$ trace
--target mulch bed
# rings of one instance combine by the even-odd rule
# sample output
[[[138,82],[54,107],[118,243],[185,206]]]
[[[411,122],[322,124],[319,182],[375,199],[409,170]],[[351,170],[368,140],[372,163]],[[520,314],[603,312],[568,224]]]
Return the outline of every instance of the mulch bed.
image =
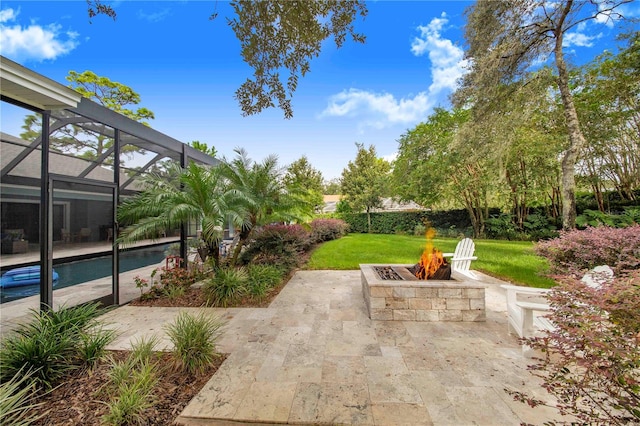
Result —
[[[107,413],[108,409],[105,402],[109,399],[104,387],[108,382],[107,375],[110,365],[106,360],[96,366],[92,372],[78,371],[67,377],[60,386],[37,400],[42,403],[35,411],[39,414],[45,414],[42,418],[33,424],[38,426],[85,425],[102,425],[101,417]],[[226,355],[220,355],[213,364],[200,374],[192,375],[171,368],[173,362],[170,353],[158,353],[158,366],[159,380],[154,392],[155,398],[152,408],[144,413],[149,425],[171,425],[193,397],[200,391],[226,358]],[[117,360],[124,360],[129,352],[125,351],[111,351],[110,356]]]
[[[146,299],[136,299],[130,302],[129,305],[136,306],[165,307],[202,307],[207,306],[206,299],[200,286],[193,286],[186,290],[185,294],[179,297],[175,297],[171,299],[166,296]],[[268,306],[284,287],[295,272],[295,269],[285,277],[280,284],[270,289],[264,297],[258,299],[250,296],[245,297],[233,303],[226,305],[228,307],[263,308]]]
[[[68,376],[59,386],[36,401],[44,403],[35,410],[39,414],[45,415],[33,425],[40,426],[102,425],[101,417],[107,413],[105,386],[108,382],[107,375],[111,363],[105,360],[97,365],[93,371],[76,371]],[[166,367],[172,365],[173,361],[170,353],[158,353],[159,359],[159,381],[156,387],[155,400],[151,409],[144,413],[149,425],[173,425],[175,420],[193,397],[197,394],[218,369],[227,356],[221,354],[212,365],[200,374],[192,375]],[[188,289],[183,296],[170,299],[166,297],[132,301],[129,305],[138,306],[163,307],[201,307],[206,305],[202,290],[198,285]],[[292,271],[279,285],[273,288],[261,299],[247,297],[228,307],[267,307],[283,288],[296,271]],[[128,351],[110,351],[110,356],[117,360],[124,360]]]

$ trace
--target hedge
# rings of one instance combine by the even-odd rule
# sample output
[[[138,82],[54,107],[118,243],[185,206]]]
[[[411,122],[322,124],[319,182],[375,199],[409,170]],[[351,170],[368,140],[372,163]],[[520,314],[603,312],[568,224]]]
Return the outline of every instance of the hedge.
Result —
[[[400,233],[413,234],[417,226],[423,226],[428,223],[442,233],[446,231],[453,230],[456,234],[469,232],[471,225],[466,209],[459,210],[439,211],[381,212],[371,213],[371,233],[389,234]],[[340,216],[345,222],[349,224],[350,232],[361,233],[368,233],[367,217],[366,213],[358,213],[356,214],[344,214]]]

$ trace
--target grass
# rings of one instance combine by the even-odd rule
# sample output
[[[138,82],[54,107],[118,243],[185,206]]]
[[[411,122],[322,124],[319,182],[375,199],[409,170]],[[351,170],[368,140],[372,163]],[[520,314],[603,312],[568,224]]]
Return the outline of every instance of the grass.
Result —
[[[349,234],[341,238],[324,243],[314,251],[307,264],[307,269],[317,269],[349,270],[358,269],[360,263],[403,263],[412,264],[417,263],[425,245],[425,238],[421,236],[375,234]],[[545,259],[534,254],[532,242],[491,240],[474,240],[478,259],[472,263],[472,268],[512,283],[534,287],[548,288],[554,285],[554,281],[541,275],[547,270],[548,265]],[[433,241],[435,247],[444,252],[454,252],[458,239],[437,238]]]

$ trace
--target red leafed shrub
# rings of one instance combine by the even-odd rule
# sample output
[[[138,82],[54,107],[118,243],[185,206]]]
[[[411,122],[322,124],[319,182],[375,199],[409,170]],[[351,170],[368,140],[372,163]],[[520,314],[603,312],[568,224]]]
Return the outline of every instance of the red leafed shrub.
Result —
[[[347,233],[349,226],[345,221],[338,219],[314,219],[311,223],[311,237],[314,242],[320,242],[332,240],[340,238]]]
[[[525,339],[526,344],[541,351],[543,358],[536,358],[538,363],[529,367],[533,374],[543,379],[543,387],[558,399],[555,407],[562,413],[575,416],[578,420],[566,424],[613,425],[640,424],[640,269],[628,274],[617,276],[610,282],[602,284],[597,288],[590,287],[572,277],[559,278],[560,284],[551,290],[549,298],[552,309],[549,316],[556,328],[543,337]],[[544,404],[544,402],[519,391],[506,390],[516,399],[532,406]]]
[[[310,234],[305,228],[300,225],[277,225],[267,225],[255,230],[247,248],[242,252],[241,259],[244,264],[254,263],[259,264],[270,264],[287,268],[296,267],[299,261],[301,254],[311,246]]]
[[[640,224],[621,228],[614,228],[606,226],[590,227],[583,230],[562,231],[558,238],[538,243],[535,248],[536,253],[548,259],[552,274],[581,276],[586,271],[600,265],[609,265],[617,275],[624,271],[640,269]]]

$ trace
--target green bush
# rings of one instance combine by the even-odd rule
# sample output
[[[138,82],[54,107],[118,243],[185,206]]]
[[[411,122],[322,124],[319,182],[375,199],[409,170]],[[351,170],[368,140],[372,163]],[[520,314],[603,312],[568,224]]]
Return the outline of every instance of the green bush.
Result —
[[[186,288],[182,286],[174,285],[170,285],[165,287],[164,287],[162,291],[164,296],[166,296],[169,300],[173,300],[180,297],[184,296],[186,292]]]
[[[116,336],[115,330],[107,329],[101,327],[97,327],[93,329],[79,334],[79,340],[77,344],[77,351],[80,362],[89,369],[93,369],[97,362],[105,357],[106,353],[106,346],[114,340]]]
[[[220,333],[220,328],[225,324],[216,317],[207,316],[202,313],[198,316],[193,316],[186,313],[180,313],[174,322],[166,327],[166,332],[174,346],[174,355],[179,366],[182,370],[192,374],[203,370],[212,363],[216,356],[216,341]]]
[[[423,224],[416,224],[414,228],[413,235],[418,236],[422,236],[426,234],[426,230],[427,230],[426,226]]]
[[[471,225],[468,214],[465,210],[451,210],[449,211],[438,211],[382,212],[371,213],[371,227],[372,233],[383,234],[396,234],[400,233],[413,234],[416,226],[428,224],[432,227],[438,230],[442,230],[455,229],[454,238],[461,233],[467,233]],[[339,216],[349,225],[350,232],[359,233],[368,233],[367,215],[364,213],[350,213]]]
[[[270,289],[281,283],[284,276],[284,273],[282,269],[274,265],[254,264],[256,265],[248,265],[246,269],[248,274],[248,281],[247,285],[248,291],[253,297],[261,298],[265,296]]]
[[[143,425],[148,424],[148,419],[144,412],[152,407],[154,398],[153,392],[158,380],[155,364],[144,362],[133,365],[130,357],[126,361],[114,364],[111,368],[121,373],[117,376],[117,382],[111,382],[111,397],[107,403],[108,413],[101,418],[105,424],[114,426],[127,425]]]
[[[99,347],[108,337],[108,333],[93,341],[88,337],[81,337],[90,330],[95,330],[99,325],[93,320],[100,313],[99,305],[97,303],[76,306],[69,308],[64,307],[56,311],[39,312],[34,310],[31,311],[32,320],[21,326],[12,334],[6,337],[0,350],[0,380],[5,381],[15,377],[20,381],[20,375],[30,371],[32,374],[31,379],[36,387],[49,389],[70,370],[77,368],[85,362],[94,363],[93,357],[98,355],[101,351]],[[88,349],[83,341],[87,341]]]
[[[501,239],[512,240],[516,239],[517,231],[514,223],[513,222],[513,215],[502,213],[501,214],[493,216],[485,220],[485,233],[488,238],[493,239]]]
[[[248,275],[245,268],[224,267],[220,267],[214,270],[214,276],[203,284],[203,292],[208,306],[220,306],[225,307],[237,301],[247,293],[247,287]]]
[[[624,212],[620,214],[609,214],[596,210],[586,210],[576,218],[576,224],[583,228],[588,226],[595,227],[603,225],[619,228],[629,226],[633,224],[640,223],[640,208],[636,207],[629,207],[624,209]]]

